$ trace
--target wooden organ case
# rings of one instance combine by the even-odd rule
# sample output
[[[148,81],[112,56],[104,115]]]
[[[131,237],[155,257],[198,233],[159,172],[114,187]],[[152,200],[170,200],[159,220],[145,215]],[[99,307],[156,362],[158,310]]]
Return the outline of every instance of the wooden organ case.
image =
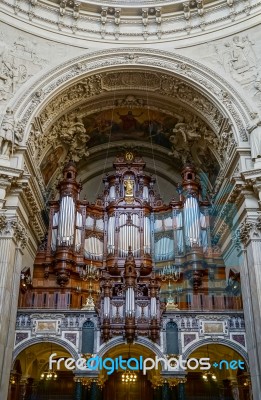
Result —
[[[159,342],[162,313],[166,311],[193,309],[241,309],[241,298],[230,296],[225,287],[225,268],[220,254],[211,244],[210,220],[209,215],[210,203],[201,199],[200,186],[193,166],[187,164],[182,171],[182,184],[177,187],[179,198],[166,205],[154,191],[155,179],[144,172],[146,162],[138,155],[129,151],[116,157],[114,164],[115,173],[104,178],[104,192],[93,205],[79,198],[81,186],[77,181],[77,169],[71,161],[64,168],[62,180],[58,186],[60,196],[59,200],[50,202],[50,217],[47,241],[39,248],[34,267],[33,288],[20,295],[19,307],[62,309],[66,308],[88,310],[98,314],[101,331],[101,340],[106,341],[114,336],[123,336],[128,342],[132,342],[136,336],[146,336],[155,342]]]

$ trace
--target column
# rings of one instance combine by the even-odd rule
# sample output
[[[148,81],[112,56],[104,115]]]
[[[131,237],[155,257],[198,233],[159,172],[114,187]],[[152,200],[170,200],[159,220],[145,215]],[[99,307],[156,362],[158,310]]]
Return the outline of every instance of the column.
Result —
[[[22,378],[20,382],[19,391],[19,400],[25,400],[27,396],[26,397],[27,393],[27,383],[28,383],[26,378]]]
[[[240,226],[238,233],[239,238],[243,245],[243,250],[239,254],[243,259],[240,271],[241,277],[241,284],[245,319],[245,323],[247,346],[248,355],[253,394],[253,400],[259,400],[261,391],[261,272],[261,219],[257,215],[250,218],[248,217]]]
[[[230,383],[231,387],[231,391],[233,399],[234,400],[239,400],[240,398],[239,394],[239,390],[238,383],[236,379],[232,379]]]
[[[75,383],[74,396],[74,400],[81,400],[82,398],[82,385],[81,378],[75,378]]]
[[[22,251],[27,242],[27,233],[21,222],[19,222],[16,216],[6,216],[3,213],[0,217],[0,272],[0,305],[1,309],[0,320],[0,380],[0,400],[6,400],[8,395],[8,389],[11,366],[15,332],[16,315],[17,309],[19,291],[20,277],[22,266]]]
[[[164,383],[162,387],[162,400],[170,400],[170,389],[168,383]]]
[[[186,399],[185,390],[185,383],[182,382],[178,384],[178,400],[184,400]]]
[[[83,400],[88,400],[90,397],[90,393],[89,395],[90,391],[90,387],[88,385],[84,385],[83,388]]]
[[[154,387],[153,394],[153,400],[161,400],[161,387],[156,387],[155,389]]]
[[[97,382],[92,382],[90,392],[90,400],[101,400],[101,397],[102,391],[98,385]]]

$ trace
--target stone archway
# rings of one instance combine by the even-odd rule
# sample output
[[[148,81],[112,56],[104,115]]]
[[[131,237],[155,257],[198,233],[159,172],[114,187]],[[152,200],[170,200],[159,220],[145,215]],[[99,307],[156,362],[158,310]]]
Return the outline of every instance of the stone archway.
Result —
[[[209,370],[206,371],[199,368],[187,371],[186,396],[187,400],[194,399],[198,399],[202,400],[210,398],[216,399],[225,398],[223,399],[246,400],[250,399],[251,387],[251,383],[249,373],[246,353],[237,346],[237,350],[229,341],[220,341],[214,342],[205,340],[191,348],[186,351],[186,358],[200,360],[200,358],[208,358],[211,366]]]
[[[114,360],[121,358],[125,362],[132,358],[132,367],[138,368],[134,370],[130,370],[130,374],[135,375],[135,379],[132,381],[124,381],[122,376],[125,371],[120,367],[116,369],[111,375],[107,374],[103,370],[99,377],[104,381],[103,400],[121,400],[125,399],[132,400],[139,398],[152,398],[153,394],[153,383],[160,379],[161,371],[161,364],[159,364],[159,369],[147,371],[146,375],[142,370],[140,362],[140,357],[144,358],[151,358],[153,359],[160,354],[159,348],[156,354],[155,350],[156,346],[154,348],[149,341],[143,340],[144,341],[138,340],[132,344],[123,343],[122,340],[114,340],[105,345],[100,354],[100,356],[103,360],[107,358]],[[136,359],[136,364],[134,361]],[[128,366],[126,370],[128,371]]]
[[[137,49],[118,49],[107,53],[103,51],[76,58],[52,70],[43,76],[39,76],[24,88],[23,95],[12,100],[12,106],[15,123],[22,136],[19,143],[30,145],[37,168],[39,160],[37,145],[43,154],[47,154],[50,147],[47,142],[66,145],[66,139],[58,136],[53,130],[53,125],[65,123],[64,116],[69,116],[76,112],[78,117],[110,108],[113,97],[116,104],[123,106],[155,108],[167,111],[170,115],[174,106],[179,108],[179,113],[190,114],[199,120],[206,132],[206,145],[211,143],[216,138],[219,142],[216,149],[211,145],[217,158],[224,150],[228,151],[235,147],[248,142],[248,130],[255,128],[254,117],[250,110],[251,105],[247,104],[230,84],[211,70],[188,58],[170,53],[150,50],[141,51]],[[214,136],[209,135],[208,129],[212,130]],[[222,146],[222,151],[218,150],[218,146]],[[89,111],[83,111],[85,106]],[[85,153],[79,156],[89,156]]]
[[[72,400],[74,388],[73,372],[66,369],[62,363],[58,366],[57,361],[53,368],[49,369],[49,358],[51,354],[56,361],[61,358],[66,359],[73,356],[66,347],[62,345],[55,340],[45,341],[45,347],[41,340],[29,341],[18,349],[14,357],[9,388],[8,400],[17,400],[21,398],[35,398],[44,400],[48,398],[56,398],[60,396],[65,399]]]

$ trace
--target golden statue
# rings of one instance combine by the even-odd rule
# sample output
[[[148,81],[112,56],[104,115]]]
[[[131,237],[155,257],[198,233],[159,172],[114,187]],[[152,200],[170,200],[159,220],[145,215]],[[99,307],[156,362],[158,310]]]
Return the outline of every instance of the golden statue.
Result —
[[[134,181],[129,177],[128,179],[124,181],[125,192],[125,196],[129,197],[133,197]]]

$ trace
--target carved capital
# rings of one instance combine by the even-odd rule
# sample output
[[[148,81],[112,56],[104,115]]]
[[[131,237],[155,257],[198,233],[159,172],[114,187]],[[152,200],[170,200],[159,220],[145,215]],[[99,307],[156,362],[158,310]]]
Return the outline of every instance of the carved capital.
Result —
[[[0,215],[0,232],[5,229],[7,224],[7,220],[5,215]]]
[[[22,249],[26,247],[27,242],[28,238],[28,235],[26,230],[22,224],[19,220],[15,221],[10,221],[10,224],[13,229],[13,235],[17,243],[19,243]]]
[[[16,242],[22,249],[26,247],[28,236],[26,229],[20,221],[16,219],[7,218],[5,215],[0,215],[0,236],[3,235],[7,235],[14,238]]]
[[[261,238],[261,217],[260,215],[255,219],[251,220],[247,218],[244,221],[240,226],[238,232],[238,236],[241,242],[245,245],[249,240],[253,239],[257,239]]]

